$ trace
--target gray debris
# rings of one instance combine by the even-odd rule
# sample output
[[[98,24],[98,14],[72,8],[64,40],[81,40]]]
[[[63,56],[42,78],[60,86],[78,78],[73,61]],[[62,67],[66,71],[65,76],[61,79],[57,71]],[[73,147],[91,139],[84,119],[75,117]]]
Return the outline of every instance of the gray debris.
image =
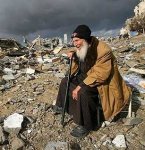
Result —
[[[127,118],[124,124],[125,125],[137,125],[143,121],[143,119],[139,118]]]
[[[3,129],[0,125],[0,144],[3,144],[6,140],[6,138],[3,131]]]
[[[59,149],[64,150],[68,150],[69,146],[68,148],[68,143],[66,142],[48,142],[48,143],[44,150],[61,150]]]

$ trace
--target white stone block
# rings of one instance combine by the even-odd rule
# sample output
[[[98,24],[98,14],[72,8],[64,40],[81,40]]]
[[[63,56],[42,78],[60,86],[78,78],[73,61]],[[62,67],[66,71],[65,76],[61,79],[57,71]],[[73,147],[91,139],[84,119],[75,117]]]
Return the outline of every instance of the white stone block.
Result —
[[[117,135],[112,142],[116,147],[121,148],[126,148],[126,144],[125,137],[124,135]]]
[[[21,128],[22,123],[24,119],[23,115],[16,113],[13,114],[7,117],[4,121],[4,130],[9,132],[11,129],[18,129],[18,131],[17,131],[18,133]]]
[[[27,74],[34,74],[35,72],[35,70],[31,68],[27,68],[26,71]]]

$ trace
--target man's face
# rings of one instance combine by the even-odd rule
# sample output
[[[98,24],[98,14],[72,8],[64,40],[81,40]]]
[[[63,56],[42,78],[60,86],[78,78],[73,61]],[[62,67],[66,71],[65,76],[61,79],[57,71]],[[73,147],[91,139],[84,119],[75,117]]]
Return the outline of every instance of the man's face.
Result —
[[[85,60],[86,56],[89,46],[89,45],[84,39],[76,38],[77,37],[73,38],[73,43],[74,45],[77,49],[76,53],[79,59],[79,60],[83,62]]]
[[[79,39],[81,38],[74,37],[72,40],[74,46],[79,50],[80,50],[83,45],[84,41],[84,39]]]

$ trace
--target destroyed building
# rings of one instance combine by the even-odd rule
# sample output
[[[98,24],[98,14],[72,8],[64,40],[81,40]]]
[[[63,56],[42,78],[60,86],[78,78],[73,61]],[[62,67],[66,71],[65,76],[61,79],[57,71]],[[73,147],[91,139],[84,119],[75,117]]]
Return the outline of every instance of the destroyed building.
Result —
[[[141,0],[141,2],[136,6],[134,10],[135,16],[137,16],[141,15],[145,13],[145,0]]]
[[[142,0],[134,9],[134,13],[135,15],[131,18],[127,19],[125,23],[125,28],[130,31],[137,31],[139,35],[140,34],[145,33],[145,0]]]

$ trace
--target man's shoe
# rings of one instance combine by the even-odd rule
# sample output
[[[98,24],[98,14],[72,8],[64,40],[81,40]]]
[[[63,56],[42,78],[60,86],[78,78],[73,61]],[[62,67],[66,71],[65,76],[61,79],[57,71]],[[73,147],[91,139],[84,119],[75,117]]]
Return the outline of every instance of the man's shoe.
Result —
[[[61,109],[63,108],[56,105],[53,105],[52,108],[53,112],[57,114],[61,114],[63,109]]]
[[[81,138],[87,136],[89,134],[90,130],[87,129],[82,126],[78,126],[76,127],[72,130],[70,134],[75,137]]]

